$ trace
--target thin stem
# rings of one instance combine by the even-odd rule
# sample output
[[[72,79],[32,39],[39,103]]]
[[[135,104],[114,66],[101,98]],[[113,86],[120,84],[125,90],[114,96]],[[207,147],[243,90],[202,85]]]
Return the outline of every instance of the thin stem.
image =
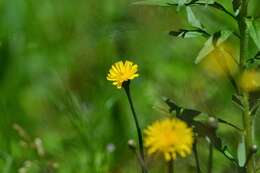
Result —
[[[232,127],[240,132],[244,131],[243,130],[237,126],[220,118],[218,118],[218,122],[224,124],[228,125],[228,126]]]
[[[188,6],[195,5],[202,6],[206,6],[214,8],[221,11],[225,13],[234,19],[236,19],[236,16],[234,15],[230,12],[223,6],[219,3],[216,2],[212,4],[203,3],[195,1],[191,1],[191,2],[183,5]],[[178,4],[172,3],[167,3],[170,5],[178,6]]]
[[[223,6],[219,3],[215,2],[214,4],[210,4],[200,3],[196,3],[193,5],[205,5],[203,6],[208,5],[210,7],[217,9],[222,11],[234,19],[236,19],[236,17]]]
[[[220,150],[218,148],[219,153],[220,152],[229,160],[236,166],[239,167],[238,161],[237,160],[233,158],[234,157],[229,155],[231,154],[228,154],[224,151],[228,148],[225,147],[224,148]]]
[[[123,83],[123,87],[126,93],[130,107],[135,123],[138,136],[138,140],[140,152],[141,157],[143,161],[144,162],[145,162],[144,153],[143,140],[142,133],[139,123],[136,113],[134,108],[132,99],[130,91],[130,81],[128,81]],[[142,169],[142,171],[143,173],[147,173],[147,171],[144,166],[141,165]]]
[[[213,161],[213,146],[211,142],[209,144],[209,149],[208,164],[208,173],[212,173]]]
[[[174,173],[174,162],[172,158],[168,163],[168,173]]]
[[[147,173],[148,170],[145,164],[143,159],[140,154],[136,149],[136,147],[130,147],[130,148],[136,156],[136,157],[138,160],[138,161],[142,168],[144,168]]]
[[[197,141],[195,141],[193,145],[193,152],[196,164],[197,173],[201,173],[200,165],[199,160],[197,149]]]

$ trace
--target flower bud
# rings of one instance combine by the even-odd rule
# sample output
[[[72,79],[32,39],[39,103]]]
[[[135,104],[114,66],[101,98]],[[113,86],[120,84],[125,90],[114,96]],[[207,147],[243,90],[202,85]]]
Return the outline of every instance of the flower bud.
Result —
[[[133,139],[129,139],[131,140],[128,140],[128,145],[130,149],[135,150],[136,150],[136,144],[134,140]]]
[[[214,129],[218,128],[218,122],[216,118],[214,117],[209,117],[208,120],[208,125],[212,128]]]

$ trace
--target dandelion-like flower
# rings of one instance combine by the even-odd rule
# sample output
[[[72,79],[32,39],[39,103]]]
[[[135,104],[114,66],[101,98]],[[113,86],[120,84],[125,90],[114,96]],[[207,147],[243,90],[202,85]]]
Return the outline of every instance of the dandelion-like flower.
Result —
[[[247,70],[243,72],[241,76],[239,81],[239,85],[241,89],[247,92],[250,92],[255,91],[260,89],[260,72],[255,70]]]
[[[139,66],[130,61],[125,61],[124,63],[121,61],[119,61],[112,65],[111,69],[110,69],[108,74],[107,76],[107,80],[112,81],[113,81],[113,85],[115,85],[119,90],[122,86],[123,82],[125,82],[129,80],[131,80],[139,76],[139,74],[137,74],[138,67]]]
[[[153,154],[158,152],[164,155],[165,160],[168,161],[172,159],[175,160],[178,154],[182,157],[186,157],[187,155],[191,153],[192,149],[193,139],[193,134],[192,129],[188,127],[188,126],[184,121],[174,118],[171,119],[169,118],[159,121],[157,121],[147,128],[144,132],[146,136],[144,142],[145,142],[145,146],[148,150],[148,154]]]

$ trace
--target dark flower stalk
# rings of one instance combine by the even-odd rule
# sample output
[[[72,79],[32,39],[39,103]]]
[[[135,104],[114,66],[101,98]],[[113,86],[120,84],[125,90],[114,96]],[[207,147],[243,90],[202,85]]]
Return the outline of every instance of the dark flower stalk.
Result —
[[[174,173],[174,162],[172,158],[168,163],[168,173]]]
[[[122,86],[124,89],[127,96],[130,107],[134,120],[138,136],[138,139],[140,154],[143,161],[143,163],[145,163],[144,152],[143,140],[142,131],[140,127],[140,125],[135,111],[131,95],[130,88],[130,82],[129,80],[125,82],[124,82]],[[143,173],[147,173],[147,171],[144,165],[141,164],[142,170]]]
[[[201,173],[200,165],[199,160],[197,148],[197,142],[195,139],[193,146],[193,151],[196,164],[197,173]]]

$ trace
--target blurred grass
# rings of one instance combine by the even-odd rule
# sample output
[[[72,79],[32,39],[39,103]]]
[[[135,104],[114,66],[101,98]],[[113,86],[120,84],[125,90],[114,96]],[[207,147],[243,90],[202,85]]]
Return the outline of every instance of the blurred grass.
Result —
[[[17,172],[30,162],[28,172],[93,173],[113,172],[117,173],[121,172],[128,173],[136,172],[139,168],[133,154],[127,147],[127,140],[131,138],[136,139],[134,128],[124,93],[114,88],[105,78],[107,71],[112,63],[121,59],[129,59],[139,64],[140,72],[140,78],[132,83],[133,97],[143,127],[155,120],[167,115],[164,111],[166,107],[161,98],[165,96],[173,98],[180,104],[187,107],[192,107],[222,118],[240,126],[240,112],[230,103],[232,91],[231,87],[227,80],[211,78],[201,70],[199,66],[194,65],[195,58],[205,39],[201,38],[184,40],[174,38],[168,35],[168,31],[187,26],[184,12],[176,13],[174,8],[148,7],[130,5],[134,1],[112,0],[108,1],[82,0],[73,1],[65,0],[47,0],[43,1],[23,0],[2,0],[0,4],[0,108],[0,172],[6,173]],[[235,28],[235,24],[223,14],[211,9],[204,9],[198,8],[195,13],[203,20],[203,24],[212,32],[222,29]],[[231,146],[232,153],[236,153],[235,149],[239,142],[238,135],[231,129],[222,127],[221,133],[224,137],[224,141]],[[224,160],[222,156],[216,152],[215,172],[232,172],[232,166]],[[176,161],[177,168],[183,172],[190,172],[195,170],[193,157]],[[151,172],[160,172],[165,167],[160,158],[151,160],[149,165],[153,168]],[[205,148],[205,144],[201,144],[200,148],[203,172],[207,166]],[[30,141],[26,141],[13,127],[17,123],[30,137]],[[37,153],[36,138],[41,139],[45,154],[42,156]],[[251,14],[259,13],[257,7],[260,3],[256,0],[251,5]],[[231,38],[232,45],[237,49],[236,38]],[[230,11],[231,4],[222,0]],[[258,145],[260,139],[256,137]],[[256,123],[260,121],[259,116]]]

